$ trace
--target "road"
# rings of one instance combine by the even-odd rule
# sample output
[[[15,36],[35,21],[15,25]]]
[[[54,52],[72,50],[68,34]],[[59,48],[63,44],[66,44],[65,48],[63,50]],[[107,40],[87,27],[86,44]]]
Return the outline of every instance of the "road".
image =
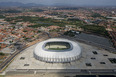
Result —
[[[116,72],[112,69],[90,69],[92,70],[86,69],[29,69],[25,70],[27,69],[22,70],[18,69],[13,71],[9,71],[5,74],[7,75],[18,74],[34,74],[36,70],[36,74],[47,73],[51,73],[62,74],[66,74],[66,73],[70,74],[83,75],[97,75],[95,74],[100,75],[116,75]]]
[[[22,48],[22,49],[15,52],[2,63],[1,62],[0,68],[0,72],[3,72],[3,70],[15,57],[15,56],[25,49],[35,44],[40,41],[44,40],[45,38],[44,37],[40,39],[33,42]]]

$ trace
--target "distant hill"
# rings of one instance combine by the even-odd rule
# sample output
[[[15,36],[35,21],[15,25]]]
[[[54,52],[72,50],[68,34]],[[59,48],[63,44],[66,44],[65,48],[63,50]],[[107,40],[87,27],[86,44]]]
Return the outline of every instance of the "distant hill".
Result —
[[[21,6],[24,7],[37,6],[45,6],[41,4],[29,3],[25,4],[18,2],[0,2],[0,7],[14,7],[12,6],[19,7]]]
[[[65,7],[69,7],[82,6],[116,6],[116,5],[111,4],[113,5],[107,4],[103,4],[105,5],[99,4],[94,4],[80,3],[75,4],[69,3],[58,3],[50,4],[49,3],[47,4],[48,3],[44,4],[39,3],[41,4],[35,3],[26,3],[26,4],[19,2],[0,2],[0,7],[25,7],[38,6],[56,6]]]
[[[56,3],[51,5],[52,6],[76,6],[74,5],[63,3]]]

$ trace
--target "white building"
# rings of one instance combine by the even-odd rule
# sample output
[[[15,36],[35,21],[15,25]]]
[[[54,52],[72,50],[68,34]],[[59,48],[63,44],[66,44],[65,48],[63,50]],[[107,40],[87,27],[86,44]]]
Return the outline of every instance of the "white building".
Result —
[[[74,61],[80,58],[81,56],[81,49],[77,42],[71,41],[67,39],[55,38],[51,38],[53,39],[50,39],[43,41],[39,43],[38,44],[35,48],[34,51],[34,57],[38,60],[46,62],[53,62],[58,63],[62,62],[60,63],[65,62],[69,62]]]

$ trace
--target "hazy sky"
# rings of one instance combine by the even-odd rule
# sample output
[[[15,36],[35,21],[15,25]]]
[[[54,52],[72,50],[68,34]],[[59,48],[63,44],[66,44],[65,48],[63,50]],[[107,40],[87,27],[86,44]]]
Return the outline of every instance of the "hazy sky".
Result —
[[[18,2],[27,3],[31,3],[44,4],[50,5],[58,3],[64,4],[68,4],[73,5],[71,4],[76,5],[116,5],[116,0],[0,0],[0,2],[10,2],[8,1],[13,2]]]

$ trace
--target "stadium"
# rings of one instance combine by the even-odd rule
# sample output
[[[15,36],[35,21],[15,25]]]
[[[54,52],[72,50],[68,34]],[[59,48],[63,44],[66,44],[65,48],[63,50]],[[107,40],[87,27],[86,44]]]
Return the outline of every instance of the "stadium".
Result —
[[[34,53],[34,58],[41,61],[46,62],[58,63],[62,63],[69,62],[77,60],[81,57],[81,53],[82,53],[81,49],[77,42],[71,41],[67,39],[57,38],[53,38],[46,40],[39,43],[38,44],[35,48],[34,51],[33,55]]]

